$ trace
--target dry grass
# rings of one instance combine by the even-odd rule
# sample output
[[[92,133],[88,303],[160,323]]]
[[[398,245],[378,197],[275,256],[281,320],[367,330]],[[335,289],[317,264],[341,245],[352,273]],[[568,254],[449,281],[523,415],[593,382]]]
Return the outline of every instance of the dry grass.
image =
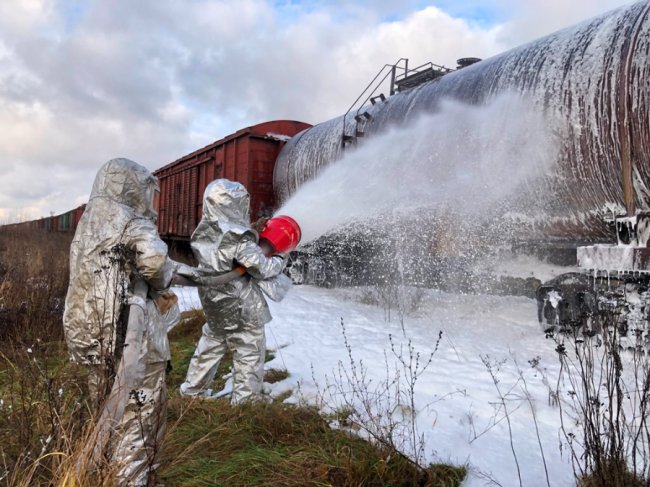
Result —
[[[603,467],[598,471],[592,472],[579,476],[577,484],[578,487],[647,487],[650,483],[634,473],[630,471],[629,466],[624,462],[616,462],[608,459],[604,463]]]
[[[5,343],[10,342],[30,345],[36,341],[54,342],[63,339],[61,320],[68,281],[68,256],[71,239],[70,234],[44,233],[37,230],[25,231],[15,230],[9,231],[0,229],[0,342]]]
[[[57,477],[71,457],[76,443],[83,435],[92,413],[82,400],[84,384],[83,371],[68,362],[61,321],[68,278],[69,234],[47,233],[38,230],[0,229],[0,438],[0,484],[20,486],[49,484]]]
[[[284,380],[289,377],[289,372],[285,369],[278,369],[272,368],[265,370],[264,376],[264,382],[272,384]]]

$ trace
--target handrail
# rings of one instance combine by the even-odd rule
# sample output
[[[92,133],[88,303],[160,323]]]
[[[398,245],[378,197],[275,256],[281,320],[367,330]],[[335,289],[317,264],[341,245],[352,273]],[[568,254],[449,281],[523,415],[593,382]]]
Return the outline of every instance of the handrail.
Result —
[[[343,116],[342,133],[342,144],[345,145],[345,137],[346,119],[348,115],[354,108],[362,97],[367,93],[386,68],[390,68],[389,70],[366,98],[357,110],[356,114],[357,116],[360,110],[368,101],[386,79],[388,75],[392,73],[394,74],[397,66],[401,61],[405,61],[407,67],[408,59],[404,58],[399,58],[395,64],[385,64],[379,71],[362,92],[352,104]]]
[[[453,71],[453,69],[445,67],[446,66],[436,64],[432,62],[427,62],[415,68],[411,69],[406,69],[404,73],[400,76],[403,78],[407,78],[411,73],[417,73],[421,71],[425,67],[430,67],[448,73]]]
[[[380,70],[377,74],[366,87],[363,91],[353,103],[347,111],[345,115],[347,115],[353,108],[374,82],[381,74],[386,67],[393,67],[393,65],[387,64],[385,64]]]
[[[362,102],[357,110],[355,115],[358,115],[360,111],[370,99],[374,94],[380,86],[381,86],[388,76],[388,75],[393,73],[393,72],[392,68],[389,72],[387,72],[378,84],[376,88],[367,96],[363,103]],[[395,65],[391,66],[394,70],[395,66]]]
[[[345,147],[346,140],[353,136],[346,136],[346,120],[351,111],[358,105],[355,115],[357,122],[357,131],[359,122],[358,117],[362,109],[386,80],[389,75],[391,75],[390,97],[395,94],[395,85],[397,80],[405,79],[410,75],[420,72],[426,67],[446,73],[452,72],[454,70],[441,65],[434,64],[433,62],[425,63],[413,69],[409,69],[408,64],[408,58],[400,58],[393,64],[385,64],[365,88],[345,113],[343,117],[341,142],[343,147]],[[386,68],[390,68],[377,84],[376,80],[385,72]],[[359,104],[359,102],[374,85],[374,87],[366,97],[363,102]],[[402,74],[397,74],[397,69],[403,70]]]

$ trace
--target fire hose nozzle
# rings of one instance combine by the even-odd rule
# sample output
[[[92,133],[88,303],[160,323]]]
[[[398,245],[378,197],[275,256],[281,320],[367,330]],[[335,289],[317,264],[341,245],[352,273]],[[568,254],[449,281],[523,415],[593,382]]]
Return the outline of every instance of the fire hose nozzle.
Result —
[[[292,217],[281,215],[272,218],[267,221],[259,235],[260,239],[260,246],[265,247],[265,252],[268,255],[283,254],[293,251],[297,247],[300,242],[301,236],[301,230],[299,225]]]

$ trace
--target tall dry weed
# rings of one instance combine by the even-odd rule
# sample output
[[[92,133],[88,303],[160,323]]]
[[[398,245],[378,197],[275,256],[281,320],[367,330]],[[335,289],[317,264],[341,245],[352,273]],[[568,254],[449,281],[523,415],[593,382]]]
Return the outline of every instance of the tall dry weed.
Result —
[[[7,342],[29,344],[38,340],[49,342],[60,341],[63,336],[61,322],[69,272],[69,249],[72,235],[61,233],[49,233],[36,229],[0,229],[0,343],[6,344]]]
[[[70,364],[63,339],[62,316],[69,272],[68,268],[71,234],[49,233],[38,229],[0,228],[0,438],[0,486],[52,485],[54,479],[66,477],[65,468],[93,413],[80,398],[84,396],[85,379],[82,371]]]

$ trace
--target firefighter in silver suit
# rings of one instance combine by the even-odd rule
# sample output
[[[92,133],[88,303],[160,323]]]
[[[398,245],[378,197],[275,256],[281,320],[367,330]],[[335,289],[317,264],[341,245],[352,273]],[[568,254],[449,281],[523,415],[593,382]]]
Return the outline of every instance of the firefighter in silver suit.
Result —
[[[210,183],[204,193],[202,219],[192,236],[192,249],[201,269],[208,269],[221,273],[227,273],[240,266],[245,273],[224,284],[199,287],[199,294],[207,320],[203,327],[202,334],[190,363],[185,382],[180,387],[181,396],[205,395],[214,378],[220,361],[230,346],[233,353],[233,389],[231,399],[232,404],[261,398],[265,349],[265,336],[264,325],[272,319],[263,293],[276,300],[281,299],[291,284],[289,279],[282,274],[286,261],[282,256],[266,256],[258,244],[258,234],[250,226],[250,196],[242,184],[224,179],[219,179]]]
[[[122,158],[111,160],[102,166],[95,179],[89,201],[75,233],[70,252],[70,279],[63,320],[66,340],[72,361],[88,367],[90,401],[99,411],[103,430],[111,433],[105,445],[112,465],[116,468],[120,485],[147,485],[157,464],[157,456],[164,431],[166,399],[165,370],[169,356],[167,331],[180,317],[174,294],[166,291],[172,278],[175,264],[169,260],[167,246],[159,237],[155,223],[154,195],[158,188],[157,180],[147,169],[132,161]],[[132,363],[124,363],[125,350],[134,344],[125,343],[127,309],[136,304],[142,309],[142,329]],[[131,377],[128,394],[121,396],[115,394],[119,369]],[[140,298],[134,295],[134,284],[138,280],[145,289]],[[117,397],[122,397],[120,406],[107,412],[107,405]]]

